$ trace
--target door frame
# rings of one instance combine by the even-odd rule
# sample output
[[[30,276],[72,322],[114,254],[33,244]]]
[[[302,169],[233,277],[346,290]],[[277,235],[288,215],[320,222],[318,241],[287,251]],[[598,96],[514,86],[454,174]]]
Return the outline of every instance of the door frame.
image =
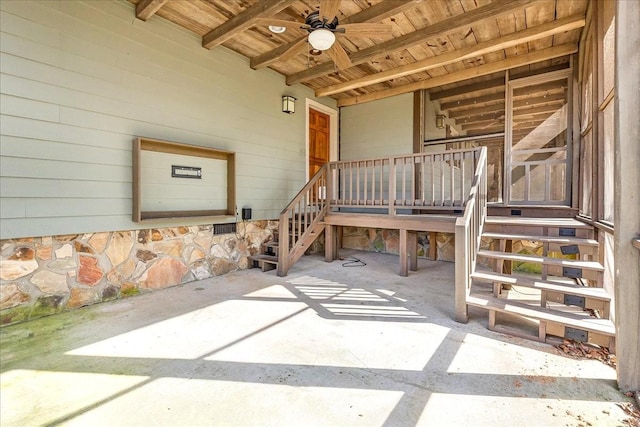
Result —
[[[329,161],[338,161],[338,110],[327,106],[311,99],[306,98],[305,105],[305,177],[309,177],[309,110],[312,109],[323,113],[329,115],[330,121],[330,132]]]

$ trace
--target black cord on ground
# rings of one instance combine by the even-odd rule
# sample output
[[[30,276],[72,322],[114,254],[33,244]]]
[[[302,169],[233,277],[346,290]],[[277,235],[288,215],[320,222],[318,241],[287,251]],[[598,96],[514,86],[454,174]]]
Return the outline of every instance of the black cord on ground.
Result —
[[[345,261],[342,265],[342,267],[360,267],[368,265],[363,261],[355,257],[349,257],[347,258],[341,258]]]

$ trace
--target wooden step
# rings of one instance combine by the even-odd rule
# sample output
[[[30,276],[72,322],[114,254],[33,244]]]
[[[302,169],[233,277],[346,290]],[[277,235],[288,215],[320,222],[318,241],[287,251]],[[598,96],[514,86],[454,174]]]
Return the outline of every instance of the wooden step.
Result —
[[[539,242],[547,245],[549,251],[567,253],[576,253],[590,255],[597,255],[599,246],[598,241],[591,239],[574,237],[554,236],[544,236],[524,234],[497,233],[495,232],[484,232],[482,235],[483,238],[490,238],[496,240],[505,240],[518,241],[522,240]]]
[[[530,277],[515,275],[506,275],[488,271],[484,272],[480,271],[476,271],[471,275],[472,279],[484,282],[489,282],[494,284],[493,291],[495,297],[501,294],[501,284],[537,289],[541,291],[540,307],[546,307],[548,302],[553,302],[569,306],[576,306],[592,310],[597,311],[602,318],[609,318],[611,298],[603,288],[595,287],[587,287],[573,283],[569,283],[546,281]]]
[[[481,236],[494,239],[515,240],[524,240],[537,241],[543,243],[555,243],[561,245],[569,245],[574,244],[584,246],[599,246],[598,242],[594,239],[580,238],[568,236],[540,236],[524,234],[496,233],[497,232],[484,232]]]
[[[470,276],[474,279],[485,282],[496,282],[518,286],[537,289],[546,291],[561,292],[567,294],[573,295],[605,301],[611,301],[611,298],[603,288],[593,287],[587,287],[577,284],[559,283],[548,281],[544,281],[534,278],[515,275],[506,275],[493,272],[488,272],[476,271]]]
[[[505,233],[514,233],[530,235],[559,236],[564,236],[571,235],[572,237],[589,238],[593,237],[593,227],[589,225],[572,218],[539,218],[513,217],[498,217],[492,216],[485,219],[484,232]]]
[[[497,251],[480,250],[477,255],[481,257],[507,261],[511,261],[529,263],[536,263],[556,268],[553,270],[550,269],[549,274],[558,276],[580,278],[591,280],[600,281],[604,268],[600,263],[593,261],[587,261],[548,257],[535,255],[509,253]]]
[[[544,341],[547,334],[580,341],[587,342],[611,348],[614,346],[615,326],[610,320],[593,318],[572,313],[567,313],[543,307],[532,306],[514,301],[476,294],[467,296],[467,305],[490,310],[489,328],[493,330],[502,331],[513,333],[512,329],[501,328],[496,325],[496,312],[531,319],[539,320],[539,332],[538,337],[529,337]]]
[[[273,256],[277,255],[279,246],[279,242],[275,241],[270,241],[262,244],[263,252],[264,254]]]
[[[530,226],[559,227],[575,228],[588,229],[592,229],[592,226],[573,218],[551,218],[531,217],[509,216],[487,216],[484,224],[492,225],[496,224],[501,225],[512,225],[517,226],[521,225]]]
[[[253,255],[248,257],[250,264],[250,268],[260,267],[263,272],[271,270],[277,268],[278,262],[278,257],[273,255],[259,254]]]

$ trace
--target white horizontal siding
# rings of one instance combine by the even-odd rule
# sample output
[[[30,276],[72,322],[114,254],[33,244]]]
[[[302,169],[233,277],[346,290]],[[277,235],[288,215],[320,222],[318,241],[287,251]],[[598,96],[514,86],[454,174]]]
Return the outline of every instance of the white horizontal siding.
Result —
[[[237,206],[251,206],[255,220],[275,218],[305,181],[304,114],[285,115],[280,110],[281,96],[286,93],[303,100],[313,96],[312,91],[302,86],[287,87],[282,76],[270,70],[251,71],[246,59],[222,47],[210,51],[202,48],[200,38],[156,16],[145,22],[134,19],[134,4],[119,1],[0,1],[0,172],[1,238],[145,228],[147,224],[136,224],[131,221],[132,197],[132,139],[141,136],[236,151]],[[198,221],[155,221],[153,226],[190,225]],[[335,102],[320,100],[333,107]]]

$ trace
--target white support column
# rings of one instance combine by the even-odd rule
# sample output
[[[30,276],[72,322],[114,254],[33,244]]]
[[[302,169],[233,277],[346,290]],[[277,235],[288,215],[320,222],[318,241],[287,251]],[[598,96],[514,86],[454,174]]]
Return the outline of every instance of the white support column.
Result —
[[[640,390],[640,250],[632,246],[632,239],[637,238],[640,232],[640,33],[640,1],[618,1],[616,12],[616,39],[615,160],[615,271],[616,343],[618,366],[618,383],[622,391]]]

